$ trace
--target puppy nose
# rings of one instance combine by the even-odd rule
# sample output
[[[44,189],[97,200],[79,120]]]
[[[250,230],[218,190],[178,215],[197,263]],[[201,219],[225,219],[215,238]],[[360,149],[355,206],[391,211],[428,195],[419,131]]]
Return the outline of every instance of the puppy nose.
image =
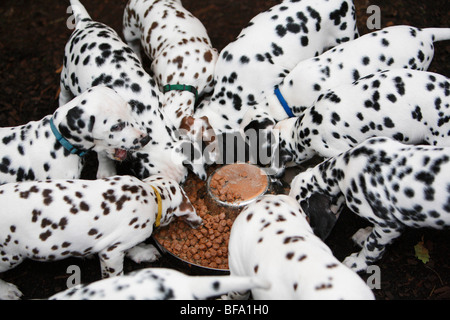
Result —
[[[147,145],[150,141],[150,137],[151,136],[147,135],[145,137],[140,140],[140,144],[143,146]]]

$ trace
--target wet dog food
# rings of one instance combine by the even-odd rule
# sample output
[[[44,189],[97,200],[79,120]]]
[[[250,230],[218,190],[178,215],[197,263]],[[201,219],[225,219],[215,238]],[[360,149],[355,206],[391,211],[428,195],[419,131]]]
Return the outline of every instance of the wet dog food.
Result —
[[[227,165],[216,170],[212,176],[209,184],[212,195],[222,202],[233,204],[237,204],[256,198],[265,192],[268,187],[268,179],[264,172],[256,166],[250,164],[240,163]]]

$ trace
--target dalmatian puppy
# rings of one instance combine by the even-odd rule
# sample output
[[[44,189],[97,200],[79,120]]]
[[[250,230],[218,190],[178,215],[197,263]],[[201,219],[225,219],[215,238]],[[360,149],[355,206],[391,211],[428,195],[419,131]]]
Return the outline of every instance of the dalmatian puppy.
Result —
[[[384,137],[374,137],[339,155],[326,160],[320,164],[296,176],[292,181],[290,195],[300,202],[310,219],[314,231],[326,237],[338,217],[328,204],[340,197],[354,213],[369,221],[374,226],[357,231],[352,239],[363,249],[359,252],[353,254],[344,259],[344,264],[356,271],[366,270],[368,266],[381,258],[387,245],[399,236],[406,227],[418,228],[423,227],[442,229],[450,226],[450,180],[448,174],[450,167],[450,148],[420,145],[414,146],[401,143],[393,139]]]
[[[91,151],[105,154],[107,158],[122,160],[128,152],[138,150],[145,146],[151,140],[144,129],[135,119],[127,106],[126,102],[113,90],[103,86],[96,86],[86,91],[77,97],[60,107],[51,115],[45,117],[39,121],[32,121],[21,126],[0,128],[0,136],[2,142],[0,172],[0,184],[12,182],[58,178],[79,178],[84,161],[83,156]]]
[[[130,154],[129,166],[134,174],[142,179],[154,174],[166,175],[180,182],[185,180],[189,168],[206,180],[204,165],[201,160],[189,158],[183,150],[190,149],[190,142],[181,138],[175,127],[161,109],[163,97],[152,77],[146,72],[133,50],[124,43],[113,29],[101,23],[93,21],[85,9],[78,0],[71,0],[72,9],[75,17],[76,27],[65,48],[65,54],[61,78],[61,91],[59,101],[61,106],[74,95],[78,95],[92,86],[101,84],[112,88],[128,102],[135,116],[147,130],[151,138],[151,142],[142,149]]]
[[[286,0],[281,3],[254,17],[233,42],[227,45],[220,53],[215,70],[215,84],[213,93],[210,99],[200,104],[196,110],[195,116],[207,116],[217,134],[239,131],[241,122],[246,111],[259,102],[264,91],[272,90],[295,66],[298,62],[320,54],[329,48],[353,39],[358,36],[355,9],[351,0],[339,0],[335,1],[321,0]]]
[[[151,67],[160,90],[164,93],[163,107],[169,117],[176,127],[179,127],[183,118],[194,114],[194,107],[199,97],[212,92],[214,69],[218,55],[217,50],[213,48],[206,30],[201,21],[184,8],[180,0],[155,0],[151,1],[137,0],[130,0],[125,9],[123,21],[123,30],[124,38],[130,46],[139,56],[141,46],[152,62]]]
[[[294,68],[275,89],[267,93],[260,103],[248,110],[241,125],[244,131],[248,129],[264,129],[281,120],[295,116],[300,116],[306,108],[311,107],[323,91],[331,89],[345,83],[351,83],[367,75],[387,69],[399,68],[423,70],[427,70],[434,55],[434,41],[450,40],[450,28],[429,28],[423,29],[407,26],[393,26],[367,34],[352,41],[340,44],[320,55],[300,62]]]
[[[156,248],[141,245],[152,233],[154,226],[166,226],[176,217],[183,219],[192,227],[198,227],[202,221],[182,189],[175,180],[160,176],[152,176],[143,181],[131,176],[116,176],[107,178],[94,180],[76,180],[58,179],[33,182],[11,183],[0,186],[1,221],[0,228],[1,239],[0,246],[0,273],[16,267],[26,258],[41,261],[54,261],[73,256],[82,257],[98,253],[103,278],[119,275],[123,274],[123,263],[125,254],[129,251],[133,260],[139,262],[138,258],[148,261],[155,260]],[[11,291],[18,292],[12,287],[0,281],[0,298],[14,296]]]
[[[52,296],[49,300],[203,300],[213,298],[232,291],[244,291],[263,286],[256,279],[249,277],[221,276],[188,276],[181,272],[172,269],[160,268],[145,268],[126,275],[102,280],[86,285],[79,285]]]
[[[290,300],[299,299],[303,300],[312,299],[375,299],[372,291],[357,274],[339,262],[333,255],[329,247],[314,234],[301,207],[295,199],[286,195],[266,195],[247,206],[236,219],[231,230],[229,242],[229,259],[230,275],[239,276],[255,277],[270,284],[270,289],[257,288],[251,289],[252,297],[256,300],[271,299]]]
[[[407,144],[417,144],[424,143],[440,146],[450,146],[450,84],[447,77],[435,73],[415,70],[394,69],[383,71],[366,76],[351,84],[344,84],[321,94],[313,106],[305,110],[304,115],[280,121],[273,127],[279,132],[279,150],[273,155],[272,168],[271,172],[278,176],[282,175],[286,165],[298,164],[317,155],[326,158],[334,156],[346,151],[364,140],[373,136],[386,136]]]

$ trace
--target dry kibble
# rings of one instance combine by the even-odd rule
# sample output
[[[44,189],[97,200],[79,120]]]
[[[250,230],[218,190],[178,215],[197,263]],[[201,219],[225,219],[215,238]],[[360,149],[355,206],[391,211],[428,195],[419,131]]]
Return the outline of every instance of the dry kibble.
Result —
[[[188,178],[189,184],[185,185],[184,189],[196,210],[198,215],[202,217],[203,225],[196,229],[192,229],[184,222],[180,219],[173,220],[167,227],[160,228],[154,232],[155,239],[166,249],[178,257],[186,261],[209,268],[228,269],[228,244],[231,227],[240,209],[232,209],[223,207],[212,201],[205,200],[206,190],[206,183],[191,174]],[[228,200],[237,200],[240,196],[234,191],[225,191],[221,192],[217,195]],[[227,182],[225,177],[212,178],[211,185],[218,189]],[[247,173],[241,173],[240,177],[246,177]]]

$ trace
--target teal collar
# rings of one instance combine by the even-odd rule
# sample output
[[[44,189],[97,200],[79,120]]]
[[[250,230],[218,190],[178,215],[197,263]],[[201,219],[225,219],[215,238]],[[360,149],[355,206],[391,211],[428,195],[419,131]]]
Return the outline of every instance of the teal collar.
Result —
[[[60,144],[72,154],[76,154],[81,157],[85,156],[89,151],[90,150],[80,150],[75,147],[66,139],[65,139],[57,129],[53,122],[53,118],[51,118],[50,121],[50,126],[53,133]]]
[[[193,93],[195,96],[195,103],[197,102],[198,98],[198,93],[197,89],[193,86],[189,85],[179,84],[172,85],[168,84],[163,87],[163,93],[165,93],[173,90],[182,91],[187,91]]]

